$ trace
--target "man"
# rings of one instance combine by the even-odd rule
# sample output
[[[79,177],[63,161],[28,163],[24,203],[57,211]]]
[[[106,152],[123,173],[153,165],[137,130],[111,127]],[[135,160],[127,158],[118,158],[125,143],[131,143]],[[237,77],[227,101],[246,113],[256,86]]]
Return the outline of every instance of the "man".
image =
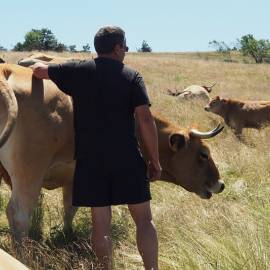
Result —
[[[74,113],[75,151],[76,166],[73,189],[73,206],[91,206],[93,228],[91,238],[92,246],[103,269],[111,269],[112,265],[110,232],[111,224],[111,205],[128,204],[131,215],[136,225],[137,245],[143,260],[145,269],[158,270],[158,243],[156,230],[152,218],[150,203],[151,197],[150,193],[149,180],[158,179],[161,174],[158,152],[158,143],[157,132],[154,120],[149,109],[149,101],[143,80],[139,73],[123,64],[125,54],[128,50],[126,43],[124,31],[120,27],[108,26],[100,29],[95,36],[94,44],[98,57],[91,61],[75,62],[49,66],[39,63],[33,66],[33,75],[40,79],[51,79],[64,92],[73,98]],[[148,158],[148,167],[142,158],[135,135],[135,117],[138,124],[139,133]]]

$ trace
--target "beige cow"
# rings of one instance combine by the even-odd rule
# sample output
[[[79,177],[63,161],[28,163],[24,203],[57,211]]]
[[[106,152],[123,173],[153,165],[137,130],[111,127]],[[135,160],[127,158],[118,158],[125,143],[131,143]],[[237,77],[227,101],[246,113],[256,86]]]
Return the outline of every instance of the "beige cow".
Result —
[[[30,214],[33,208],[37,203],[41,187],[52,189],[63,186],[64,205],[65,213],[64,217],[65,229],[71,228],[72,220],[76,210],[71,204],[71,195],[74,167],[73,155],[74,151],[73,116],[72,99],[62,92],[49,80],[39,80],[33,77],[31,69],[12,64],[0,64],[0,159],[12,182],[12,193],[7,209],[8,220],[12,233],[19,239],[27,234]],[[180,185],[190,192],[194,192],[202,198],[209,199],[213,193],[222,192],[225,186],[221,180],[219,173],[211,156],[209,148],[205,145],[201,139],[210,138],[218,134],[223,128],[217,128],[210,132],[202,133],[195,130],[183,130],[160,117],[155,116],[158,129],[160,158],[163,169],[162,180]]]
[[[205,108],[205,110],[219,115],[224,119],[226,124],[232,128],[237,136],[241,136],[243,128],[252,128],[259,129],[264,127],[270,124],[270,101],[246,101],[236,100],[221,98],[218,96],[213,98],[209,104]]]
[[[207,103],[210,101],[210,97],[209,94],[212,90],[212,88],[216,85],[214,84],[211,86],[206,86],[192,85],[179,92],[170,90],[168,88],[168,94],[173,96],[177,96],[178,100],[183,101],[201,101]]]

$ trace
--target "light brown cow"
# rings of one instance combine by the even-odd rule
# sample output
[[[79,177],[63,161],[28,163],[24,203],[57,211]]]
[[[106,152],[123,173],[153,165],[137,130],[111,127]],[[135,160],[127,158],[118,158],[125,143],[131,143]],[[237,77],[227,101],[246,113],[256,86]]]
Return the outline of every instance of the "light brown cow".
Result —
[[[211,100],[209,104],[205,108],[205,110],[219,115],[224,118],[226,124],[232,128],[237,136],[241,136],[243,128],[254,128],[259,129],[264,127],[270,124],[270,101],[246,101],[236,100],[221,98],[218,96]]]
[[[7,214],[11,230],[17,238],[27,235],[29,218],[33,208],[37,203],[41,187],[52,189],[63,186],[64,205],[65,211],[64,221],[66,230],[70,228],[76,208],[71,206],[71,193],[74,170],[73,154],[74,150],[73,117],[72,99],[57,88],[55,84],[48,80],[39,80],[33,77],[31,69],[16,65],[0,64],[0,71],[0,160],[10,176],[12,184],[12,193],[7,210]],[[209,148],[200,139],[210,138],[218,134],[223,128],[218,128],[210,132],[202,133],[195,130],[183,130],[156,116],[159,138],[160,161],[163,168],[162,180],[180,185],[190,192],[194,192],[202,198],[210,199],[213,193],[219,193],[225,188],[224,184],[220,179],[220,175],[210,154]]]
[[[178,99],[182,101],[186,100],[187,101],[202,101],[206,103],[207,103],[211,100],[210,99],[209,93],[213,90],[211,89],[216,85],[214,84],[211,86],[206,86],[192,85],[184,89],[184,90],[180,92],[176,91],[173,91],[169,89],[168,90],[169,95],[176,96],[177,96]]]
[[[42,53],[33,53],[35,54],[31,54],[29,57],[21,59],[18,62],[19,65],[26,67],[28,67],[38,62],[41,62],[46,64],[51,63],[60,63],[72,61],[77,60],[81,60],[83,59],[68,57],[63,57],[50,55]]]

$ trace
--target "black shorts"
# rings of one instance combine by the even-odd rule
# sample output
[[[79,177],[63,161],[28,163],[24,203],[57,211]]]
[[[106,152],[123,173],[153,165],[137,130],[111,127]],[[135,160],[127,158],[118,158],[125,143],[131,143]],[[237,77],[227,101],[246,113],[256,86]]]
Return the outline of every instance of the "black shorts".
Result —
[[[107,170],[102,166],[93,166],[90,160],[83,158],[85,159],[77,159],[73,187],[73,205],[77,206],[100,207],[105,206],[125,204],[136,204],[151,200],[150,189],[150,184],[146,172],[146,166],[144,162],[139,162],[139,167],[132,169]]]

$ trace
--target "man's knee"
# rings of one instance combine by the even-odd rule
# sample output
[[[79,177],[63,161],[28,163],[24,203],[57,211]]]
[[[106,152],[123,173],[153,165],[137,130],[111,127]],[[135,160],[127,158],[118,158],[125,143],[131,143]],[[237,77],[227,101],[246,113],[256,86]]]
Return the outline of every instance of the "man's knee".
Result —
[[[150,204],[151,203],[148,202],[144,203],[136,205],[129,205],[129,210],[134,221],[138,226],[141,225],[147,225],[152,222],[152,215],[151,211]]]
[[[148,216],[141,216],[134,218],[133,219],[135,223],[137,228],[144,228],[155,227],[153,220],[151,215],[146,215]]]
[[[111,225],[111,208],[109,207],[103,207],[99,208],[91,208],[92,218],[92,226],[93,234],[98,237],[111,234],[110,233]]]

